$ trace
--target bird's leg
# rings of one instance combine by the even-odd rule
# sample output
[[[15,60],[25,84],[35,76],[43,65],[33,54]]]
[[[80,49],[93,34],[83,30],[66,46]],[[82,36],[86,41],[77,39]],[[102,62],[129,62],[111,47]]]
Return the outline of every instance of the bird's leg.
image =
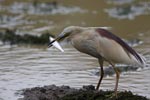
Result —
[[[114,88],[116,99],[117,97],[117,92],[118,84],[120,76],[120,72],[118,70],[115,66],[115,65],[109,62],[112,66],[116,74],[116,79],[115,90]]]
[[[100,89],[99,88],[104,75],[103,64],[103,60],[99,59],[99,62],[101,70],[101,75],[97,85],[96,90]]]

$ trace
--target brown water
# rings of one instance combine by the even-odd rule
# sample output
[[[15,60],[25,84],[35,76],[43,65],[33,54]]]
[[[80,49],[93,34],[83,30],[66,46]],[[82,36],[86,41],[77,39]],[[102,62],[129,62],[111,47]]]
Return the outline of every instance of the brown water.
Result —
[[[149,21],[150,15],[150,2],[146,0],[141,1],[143,2],[132,0],[126,0],[129,2],[120,2],[121,0],[114,0],[118,2],[117,3],[110,0],[94,0],[88,1],[82,0],[62,0],[57,3],[59,4],[58,8],[50,12],[45,10],[51,8],[42,8],[44,11],[40,9],[34,11],[31,4],[31,1],[27,3],[27,1],[25,4],[19,0],[14,3],[14,0],[0,0],[0,28],[18,28],[18,34],[31,33],[31,34],[40,33],[44,31],[49,31],[54,33],[58,33],[66,26],[72,25],[89,26],[108,26],[113,27],[111,31],[120,36],[126,39],[131,40],[136,39],[140,39],[143,43],[135,47],[135,49],[145,56],[149,65],[150,62],[150,25]],[[87,85],[91,84],[96,85],[99,78],[100,77],[95,75],[95,72],[98,71],[98,64],[97,60],[91,57],[84,54],[80,53],[70,46],[65,46],[63,47],[65,51],[63,54],[54,48],[48,49],[44,47],[22,46],[15,46],[3,45],[3,43],[0,43],[0,100],[13,100],[17,99],[21,95],[15,95],[16,91],[26,88],[53,84],[60,85],[67,85],[79,88],[83,85]],[[119,86],[119,90],[129,90],[137,94],[143,95],[149,97],[150,91],[150,80],[149,78],[150,68],[148,64],[146,67],[137,71],[126,72],[121,74]],[[113,89],[115,82],[115,76],[110,76],[104,78],[101,89]],[[119,11],[119,17],[116,13],[116,6]],[[28,3],[28,7],[23,10],[26,5]],[[125,10],[121,7],[125,5]],[[50,0],[45,0],[46,3]]]

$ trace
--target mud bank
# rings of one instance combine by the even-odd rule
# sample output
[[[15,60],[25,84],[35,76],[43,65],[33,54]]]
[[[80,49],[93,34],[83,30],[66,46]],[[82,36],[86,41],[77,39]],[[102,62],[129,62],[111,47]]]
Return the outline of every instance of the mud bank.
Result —
[[[22,95],[25,97],[17,100],[150,100],[145,97],[137,95],[134,95],[132,92],[128,91],[118,92],[118,99],[116,99],[114,95],[112,94],[115,92],[111,91],[105,91],[99,90],[101,91],[96,91],[94,86],[90,85],[88,86],[84,86],[80,89],[78,89],[72,88],[68,86],[64,86],[48,85],[50,86],[38,87],[30,88],[22,90]]]

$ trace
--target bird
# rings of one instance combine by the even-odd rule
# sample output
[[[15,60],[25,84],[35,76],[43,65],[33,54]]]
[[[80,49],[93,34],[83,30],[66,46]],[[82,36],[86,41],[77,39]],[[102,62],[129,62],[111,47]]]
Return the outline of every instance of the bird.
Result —
[[[117,95],[118,81],[119,83],[120,74],[119,70],[115,67],[115,64],[129,64],[141,66],[145,66],[146,62],[144,57],[138,53],[119,37],[108,30],[100,27],[89,27],[73,26],[69,26],[65,28],[64,29],[53,41],[51,41],[48,45],[48,47],[51,47],[54,42],[57,41],[61,41],[65,39],[75,48],[79,51],[83,53],[87,54],[93,57],[97,58],[100,66],[101,75],[96,87],[96,90],[99,90],[100,85],[102,81],[104,74],[103,64],[104,62],[108,62],[113,68],[116,74],[116,81],[114,90],[114,94],[117,98],[118,97]]]

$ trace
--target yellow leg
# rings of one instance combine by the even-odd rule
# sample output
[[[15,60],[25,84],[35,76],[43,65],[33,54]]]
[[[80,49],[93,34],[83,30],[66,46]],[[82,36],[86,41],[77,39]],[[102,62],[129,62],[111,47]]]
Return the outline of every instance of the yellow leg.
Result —
[[[101,70],[101,75],[97,85],[96,90],[100,89],[99,88],[104,75],[103,64],[103,60],[100,60],[99,58],[99,62]]]
[[[116,99],[118,96],[117,95],[117,91],[119,79],[120,77],[120,73],[117,68],[116,68],[114,64],[110,63],[112,66],[116,74],[116,79],[115,90],[114,88]]]

